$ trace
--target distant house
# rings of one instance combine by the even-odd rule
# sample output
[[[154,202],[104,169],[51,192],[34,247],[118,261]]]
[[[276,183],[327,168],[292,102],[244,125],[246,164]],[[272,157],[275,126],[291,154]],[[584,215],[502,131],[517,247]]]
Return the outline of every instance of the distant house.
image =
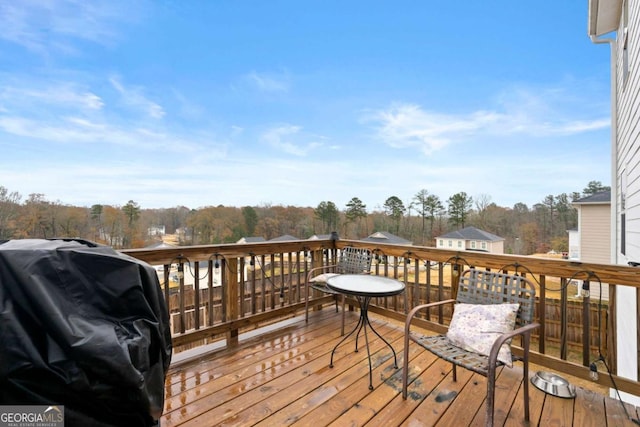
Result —
[[[299,238],[289,235],[283,235],[269,240],[270,242],[274,242],[291,241],[300,240]]]
[[[255,236],[253,237],[243,237],[236,242],[237,244],[256,243],[264,242],[267,240],[263,237],[259,236]]]
[[[379,231],[381,232],[376,232],[367,237],[359,240],[367,242],[372,242],[384,244],[411,245],[412,245],[412,241],[408,240],[384,231]]]
[[[604,191],[577,200],[572,203],[578,213],[578,225],[577,236],[569,234],[569,258],[589,263],[598,263],[609,264],[611,257],[611,191]],[[599,298],[601,291],[603,300],[608,300],[608,284],[602,284],[602,289],[599,288],[599,284],[593,283],[591,287],[592,298]],[[578,295],[581,295],[581,288],[578,288]]]
[[[165,227],[164,225],[160,226],[152,226],[148,228],[147,232],[148,236],[163,236],[166,234]]]
[[[462,229],[450,232],[440,236],[436,237],[436,247],[440,249],[459,250],[469,250],[500,254],[504,253],[504,238],[498,236],[474,227],[466,227]]]
[[[611,246],[610,242],[611,232],[611,191],[603,191],[590,196],[579,199],[572,203],[577,210],[578,214],[578,231],[580,236],[579,240],[578,259],[584,262],[603,263],[610,263],[611,257]]]

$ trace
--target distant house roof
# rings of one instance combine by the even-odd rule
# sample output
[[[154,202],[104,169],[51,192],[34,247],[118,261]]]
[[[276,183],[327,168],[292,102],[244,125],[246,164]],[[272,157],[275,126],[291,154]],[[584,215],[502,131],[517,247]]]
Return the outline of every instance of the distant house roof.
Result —
[[[437,237],[437,238],[460,239],[467,240],[490,241],[501,241],[506,239],[485,231],[479,229],[475,227],[471,227],[466,227],[460,230],[453,231]]]
[[[290,235],[284,235],[268,240],[272,242],[277,241],[290,241],[299,240],[298,238]]]
[[[308,240],[322,240],[331,239],[331,234],[317,234],[319,235],[314,235],[309,237]]]
[[[411,241],[392,234],[384,231],[379,231],[381,232],[376,232],[367,237],[359,240],[363,241],[390,244],[396,244],[409,245],[413,243]]]
[[[236,243],[240,244],[245,243],[255,243],[264,242],[267,240],[263,237],[259,236],[254,236],[252,237],[244,237],[238,240]]]
[[[611,204],[611,190],[606,191],[602,191],[586,197],[581,198],[573,202],[573,204]]]
[[[177,246],[162,242],[159,242],[155,243],[145,247],[145,248],[150,249],[155,249],[170,248],[174,248]]]

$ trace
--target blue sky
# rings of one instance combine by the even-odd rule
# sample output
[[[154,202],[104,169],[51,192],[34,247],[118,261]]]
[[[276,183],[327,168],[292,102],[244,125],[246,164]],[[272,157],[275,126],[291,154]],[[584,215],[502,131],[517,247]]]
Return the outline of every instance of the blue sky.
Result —
[[[322,201],[333,201],[341,210],[352,197],[360,198],[370,211],[381,207],[389,196],[397,196],[407,205],[422,188],[444,200],[461,191],[475,198],[488,195],[492,202],[509,208],[519,201],[531,206],[548,196],[581,191],[593,179],[610,186],[609,46],[592,44],[587,35],[587,0],[522,2],[504,1],[281,1],[145,1],[23,0],[0,3],[0,186],[22,194],[41,193],[47,200],[81,206],[97,204],[123,205],[132,199],[143,208],[266,205],[316,206]]]

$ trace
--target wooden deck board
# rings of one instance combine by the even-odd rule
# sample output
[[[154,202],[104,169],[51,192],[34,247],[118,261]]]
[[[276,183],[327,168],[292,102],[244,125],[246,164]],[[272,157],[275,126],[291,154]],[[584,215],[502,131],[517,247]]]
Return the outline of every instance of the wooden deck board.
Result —
[[[485,425],[486,378],[458,367],[458,381],[453,382],[451,364],[437,358],[417,345],[411,344],[410,350],[409,395],[407,401],[401,398],[401,378],[403,331],[401,326],[373,314],[371,318],[376,328],[394,348],[398,356],[398,369],[394,368],[391,350],[374,334],[369,333],[374,390],[369,391],[369,369],[364,338],[360,335],[359,352],[354,352],[354,336],[350,337],[336,350],[333,368],[329,368],[330,352],[340,339],[340,316],[331,307],[312,313],[308,325],[301,316],[300,322],[288,322],[286,326],[240,342],[237,347],[215,351],[192,361],[178,364],[170,369],[166,382],[165,409],[161,422],[162,427],[213,426],[254,426],[292,425],[317,427],[329,425],[477,426]],[[620,402],[592,391],[579,388],[576,399],[561,399],[546,395],[533,386],[529,386],[531,423],[524,423],[522,375],[521,364],[501,369],[496,384],[496,425],[519,426],[529,425],[598,426],[635,426],[626,416]],[[358,313],[349,312],[347,328],[355,326]],[[626,404],[629,416],[638,416],[637,408]]]

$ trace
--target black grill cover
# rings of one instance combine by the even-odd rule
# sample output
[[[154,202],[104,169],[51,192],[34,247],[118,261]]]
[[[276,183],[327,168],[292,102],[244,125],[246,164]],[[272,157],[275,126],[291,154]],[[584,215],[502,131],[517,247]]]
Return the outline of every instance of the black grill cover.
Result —
[[[172,352],[168,315],[155,270],[147,264],[107,247],[80,240],[47,240],[30,239],[0,242],[0,404],[64,405],[66,426],[155,426],[162,413],[164,401],[164,382]]]

